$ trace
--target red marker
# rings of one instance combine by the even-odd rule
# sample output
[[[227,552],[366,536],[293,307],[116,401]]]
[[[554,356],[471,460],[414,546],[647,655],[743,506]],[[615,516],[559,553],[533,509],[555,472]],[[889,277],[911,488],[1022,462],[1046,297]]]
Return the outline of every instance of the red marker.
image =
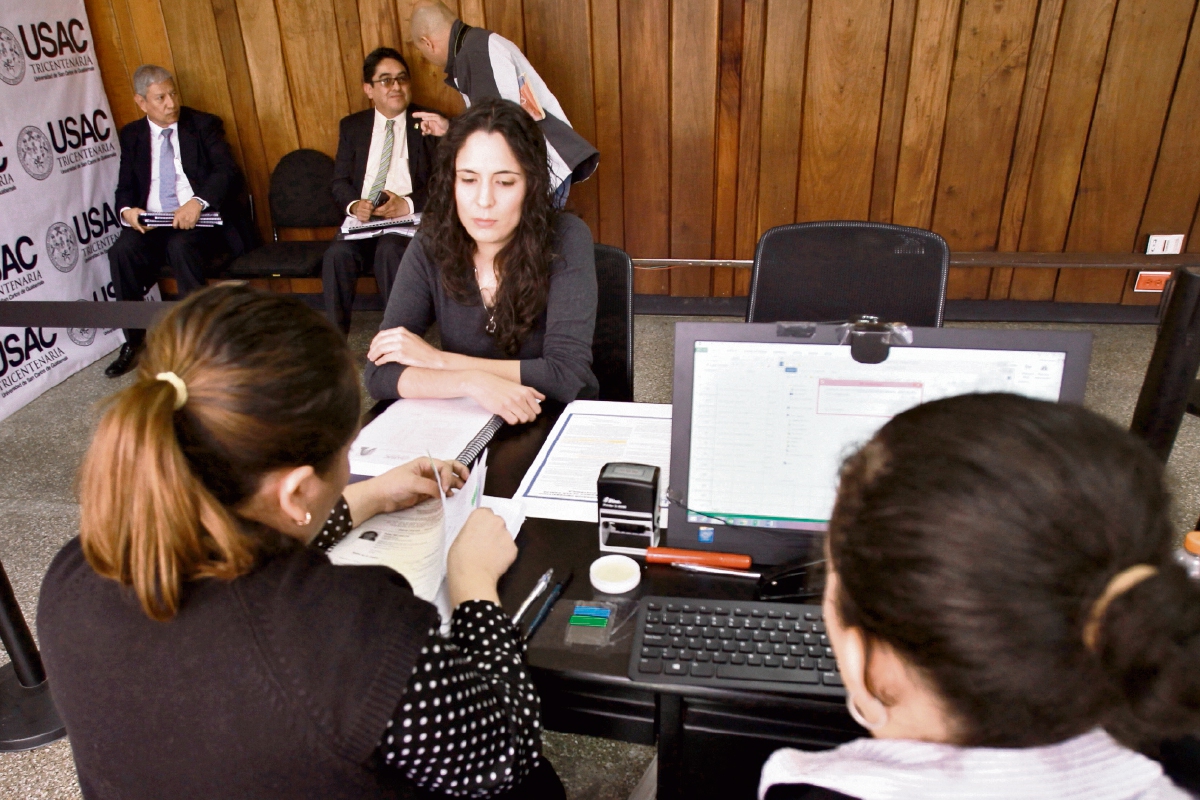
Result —
[[[675,563],[690,564],[731,569],[748,569],[752,563],[751,557],[743,554],[655,547],[646,548],[646,557],[647,563],[661,563],[670,564]]]

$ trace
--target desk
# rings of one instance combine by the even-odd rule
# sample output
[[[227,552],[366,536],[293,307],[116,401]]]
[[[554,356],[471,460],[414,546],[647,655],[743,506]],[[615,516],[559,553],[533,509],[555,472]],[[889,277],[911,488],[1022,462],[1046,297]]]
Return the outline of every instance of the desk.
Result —
[[[850,719],[842,703],[756,692],[634,682],[627,677],[633,622],[616,630],[611,644],[603,648],[564,644],[563,639],[573,600],[590,600],[595,595],[588,578],[588,567],[600,555],[596,524],[528,518],[517,540],[519,557],[499,585],[503,608],[513,614],[542,573],[551,566],[559,576],[572,567],[575,579],[529,646],[528,659],[540,692],[544,723],[549,730],[590,735],[658,746],[658,800],[754,797],[760,766],[770,752],[786,744],[810,749],[830,747],[864,734]],[[501,429],[490,447],[486,494],[511,498],[564,406],[547,401],[537,422]],[[631,609],[644,594],[737,600],[753,598],[754,582],[742,579],[692,575],[665,566],[651,565],[644,571],[641,586],[622,597]]]

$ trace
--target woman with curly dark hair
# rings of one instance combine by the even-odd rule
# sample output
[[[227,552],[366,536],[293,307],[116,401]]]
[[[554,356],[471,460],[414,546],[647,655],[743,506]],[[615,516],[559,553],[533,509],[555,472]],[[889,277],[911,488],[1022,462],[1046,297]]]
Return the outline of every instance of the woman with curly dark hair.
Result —
[[[511,424],[532,421],[540,411],[539,402],[547,397],[564,402],[597,395],[598,383],[591,370],[591,348],[597,302],[593,244],[589,229],[578,217],[553,210],[545,138],[529,115],[514,103],[496,100],[477,104],[454,120],[438,151],[421,228],[402,260],[380,330],[370,345],[365,379],[371,395],[380,399],[470,397]],[[423,336],[435,320],[439,326],[442,350],[425,343]]]

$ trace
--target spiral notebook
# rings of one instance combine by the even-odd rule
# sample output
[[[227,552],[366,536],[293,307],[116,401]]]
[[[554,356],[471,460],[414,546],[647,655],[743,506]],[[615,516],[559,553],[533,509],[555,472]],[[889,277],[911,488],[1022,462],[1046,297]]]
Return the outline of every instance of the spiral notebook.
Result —
[[[468,465],[476,459],[504,423],[501,418],[487,411],[470,397],[443,400],[421,399],[404,399],[396,401],[378,417],[360,431],[350,449],[350,471],[354,475],[376,476],[416,458],[428,455],[445,460],[453,459]]]

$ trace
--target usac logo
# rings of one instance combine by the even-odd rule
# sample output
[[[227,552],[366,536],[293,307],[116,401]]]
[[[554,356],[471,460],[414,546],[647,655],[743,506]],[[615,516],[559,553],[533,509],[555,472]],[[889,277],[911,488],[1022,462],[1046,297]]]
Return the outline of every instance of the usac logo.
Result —
[[[45,239],[46,251],[54,267],[60,272],[67,273],[74,269],[79,260],[80,250],[80,241],[71,227],[62,222],[55,222],[48,229]]]
[[[51,142],[43,132],[37,126],[25,126],[18,135],[16,146],[18,159],[25,171],[36,180],[45,180],[53,170],[54,165]]]
[[[9,85],[18,85],[24,77],[26,69],[24,54],[23,54],[15,36],[10,30],[0,27],[0,80]]]
[[[88,40],[82,36],[85,26],[80,20],[73,18],[67,22],[57,21],[55,27],[45,21],[30,24],[27,31],[24,25],[17,26],[25,54],[33,61],[39,61],[42,57],[53,58],[69,53],[78,54],[86,52],[89,44]]]
[[[111,229],[120,229],[120,223],[114,210],[108,202],[103,202],[101,208],[91,207],[85,212],[74,215],[72,219],[75,237],[80,244],[86,244],[96,238],[104,237]]]
[[[97,328],[68,328],[68,338],[77,345],[83,347],[89,346],[94,342],[97,332]],[[89,302],[85,299],[80,299],[79,302]]]
[[[7,155],[0,155],[0,195],[16,190],[16,184],[14,178],[8,171],[9,162]],[[4,145],[3,141],[0,141],[0,153]]]
[[[53,347],[57,340],[57,333],[53,333],[48,337],[44,334],[44,329],[28,327],[24,329],[23,341],[19,334],[13,333],[4,337],[0,351],[0,377],[6,375],[10,368],[16,368],[34,358],[36,353],[42,353]]]
[[[108,117],[103,109],[95,109],[89,116],[86,112],[79,114],[78,118],[71,116],[55,121],[48,121],[46,126],[50,136],[50,142],[55,152],[61,154],[87,146],[89,141],[104,142],[110,138],[112,130],[108,123]]]
[[[14,273],[19,274],[33,269],[37,264],[39,255],[35,252],[26,252],[26,247],[33,249],[34,243],[29,236],[21,236],[11,245],[6,242],[0,245],[0,280],[8,280],[9,276]]]

